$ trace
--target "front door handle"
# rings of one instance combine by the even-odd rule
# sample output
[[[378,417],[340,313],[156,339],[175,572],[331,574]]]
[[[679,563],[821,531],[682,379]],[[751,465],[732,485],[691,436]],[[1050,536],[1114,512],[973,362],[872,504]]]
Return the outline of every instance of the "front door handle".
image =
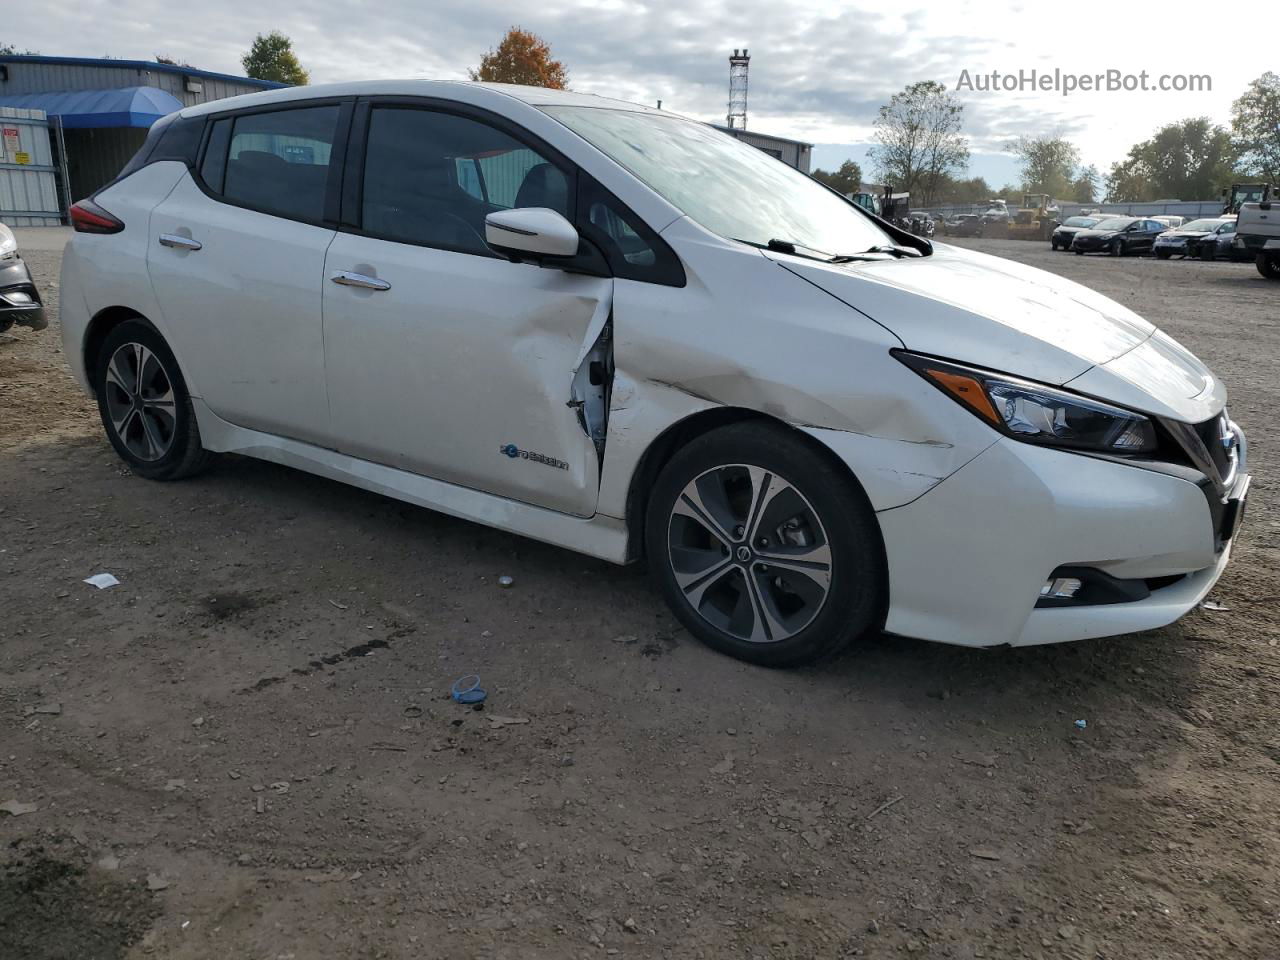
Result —
[[[189,251],[197,251],[202,249],[202,244],[188,237],[174,234],[161,234],[159,237],[159,243],[164,246]]]
[[[362,274],[346,271],[339,271],[331,277],[332,282],[342,285],[378,291],[390,290],[391,286],[390,282]]]

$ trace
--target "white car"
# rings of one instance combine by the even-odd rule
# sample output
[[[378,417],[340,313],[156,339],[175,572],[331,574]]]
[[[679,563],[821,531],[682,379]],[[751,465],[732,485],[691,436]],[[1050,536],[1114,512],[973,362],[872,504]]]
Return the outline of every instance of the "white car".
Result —
[[[77,206],[62,275],[62,328],[72,372],[97,399],[108,438],[135,474],[160,480],[188,476],[219,450],[259,457],[622,564],[645,557],[674,612],[695,636],[731,655],[772,666],[805,662],[875,630],[970,646],[1039,644],[1161,627],[1193,608],[1224,571],[1248,486],[1244,435],[1226,414],[1224,385],[1187,351],[1127,308],[1078,285],[1026,266],[912,237],[778,161],[704,124],[619,101],[542,89],[430,81],[374,82],[285,89],[188,108],[160,123],[119,179]]]

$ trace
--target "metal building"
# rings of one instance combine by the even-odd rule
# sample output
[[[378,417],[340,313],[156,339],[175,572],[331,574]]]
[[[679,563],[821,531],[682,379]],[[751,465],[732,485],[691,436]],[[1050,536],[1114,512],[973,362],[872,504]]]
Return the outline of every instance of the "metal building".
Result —
[[[112,179],[141,145],[150,126],[161,117],[186,106],[282,86],[274,82],[221,74],[184,66],[132,60],[6,55],[0,57],[0,106],[46,113],[53,152],[50,165],[58,177],[57,215],[64,215],[71,203],[90,194]]]
[[[806,174],[810,172],[813,144],[806,142],[765,134],[758,131],[752,131],[713,124],[718,129],[761,150]]]

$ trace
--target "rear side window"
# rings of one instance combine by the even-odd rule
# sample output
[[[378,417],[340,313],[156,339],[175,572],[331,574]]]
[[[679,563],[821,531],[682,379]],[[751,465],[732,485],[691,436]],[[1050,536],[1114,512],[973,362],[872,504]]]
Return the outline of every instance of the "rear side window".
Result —
[[[120,181],[148,164],[164,160],[175,160],[194,166],[204,128],[204,117],[185,119],[176,112],[153,123],[143,144],[117,175],[112,183]]]
[[[228,119],[229,133],[213,130],[201,172],[209,189],[219,193],[217,181],[221,180],[221,195],[229,202],[292,219],[319,223],[323,218],[330,159],[337,130],[340,107],[336,104],[241,115]],[[223,141],[226,145],[225,161],[220,159]]]

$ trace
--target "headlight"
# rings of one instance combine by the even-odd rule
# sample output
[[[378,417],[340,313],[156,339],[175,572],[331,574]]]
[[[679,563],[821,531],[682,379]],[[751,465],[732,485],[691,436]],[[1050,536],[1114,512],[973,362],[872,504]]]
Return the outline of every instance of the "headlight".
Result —
[[[0,224],[0,260],[10,259],[16,256],[17,248],[15,236],[9,228],[4,224]]]
[[[898,359],[1005,435],[1021,441],[1074,449],[1123,454],[1153,453],[1157,446],[1156,430],[1150,419],[1141,414],[1056,388],[895,350]]]

